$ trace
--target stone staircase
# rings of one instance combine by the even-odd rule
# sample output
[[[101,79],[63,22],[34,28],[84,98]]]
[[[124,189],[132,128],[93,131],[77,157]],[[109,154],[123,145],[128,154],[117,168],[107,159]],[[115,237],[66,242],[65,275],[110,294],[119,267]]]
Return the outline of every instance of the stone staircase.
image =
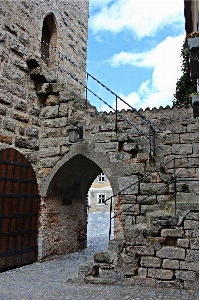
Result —
[[[199,230],[199,201],[197,196],[192,193],[179,193],[176,204],[177,214],[174,214],[174,204],[170,203],[167,211],[163,210],[159,210],[146,213],[146,223],[137,224],[125,226],[124,231],[124,238],[119,240],[111,240],[107,251],[95,253],[93,260],[88,263],[79,266],[79,279],[89,283],[135,285],[147,285],[159,287],[190,288],[198,289],[198,279],[196,271],[199,271],[199,240],[198,236]]]

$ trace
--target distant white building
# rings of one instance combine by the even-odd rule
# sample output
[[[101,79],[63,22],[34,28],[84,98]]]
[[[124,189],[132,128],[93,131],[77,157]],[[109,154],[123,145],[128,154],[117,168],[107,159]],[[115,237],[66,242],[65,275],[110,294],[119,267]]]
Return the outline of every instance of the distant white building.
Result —
[[[100,174],[99,174],[92,184],[88,192],[88,199],[89,211],[92,212],[109,212],[110,210],[110,201],[109,199],[106,203],[107,205],[103,204],[105,200],[113,195],[112,189],[110,183],[105,174],[106,173],[102,173]]]

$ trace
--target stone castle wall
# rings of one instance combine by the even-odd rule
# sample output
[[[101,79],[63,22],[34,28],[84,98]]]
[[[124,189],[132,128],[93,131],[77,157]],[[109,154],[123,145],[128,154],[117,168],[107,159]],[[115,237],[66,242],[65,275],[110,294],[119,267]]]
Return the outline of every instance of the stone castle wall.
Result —
[[[195,280],[197,271],[190,267],[198,261],[199,250],[197,242],[198,230],[190,232],[186,224],[198,224],[198,185],[197,181],[199,172],[198,158],[193,158],[199,154],[199,120],[193,118],[192,107],[148,109],[138,111],[157,124],[162,131],[153,126],[155,130],[155,155],[148,139],[149,123],[131,111],[120,111],[123,115],[131,121],[132,126],[118,115],[117,132],[115,128],[115,113],[100,113],[85,99],[83,87],[71,78],[71,74],[85,83],[85,73],[65,59],[59,59],[60,67],[65,69],[69,74],[50,64],[46,64],[41,58],[41,38],[43,21],[48,14],[53,16],[57,31],[57,48],[85,69],[86,56],[88,6],[87,1],[53,1],[49,2],[37,1],[2,1],[0,5],[1,23],[0,46],[1,55],[0,108],[0,149],[9,147],[14,148],[26,156],[33,166],[37,177],[41,199],[40,205],[38,231],[38,258],[74,251],[84,248],[86,244],[87,213],[86,209],[88,188],[99,173],[105,172],[111,184],[114,195],[123,190],[116,198],[115,213],[119,213],[115,220],[115,242],[120,241],[120,251],[116,256],[118,262],[117,267],[108,260],[109,266],[97,265],[95,269],[111,276],[119,271],[124,277],[135,281],[137,277],[164,281],[164,275],[171,285],[177,280],[177,284],[185,287],[187,282]],[[73,123],[84,128],[84,139],[73,144],[69,141],[68,130]],[[177,218],[175,214],[175,203],[173,183],[168,185],[173,179],[174,167],[173,157],[179,158],[175,163],[178,180],[176,184],[177,190],[176,206]],[[101,277],[106,281],[108,277],[96,274],[97,281]],[[157,238],[156,244],[154,241],[148,246],[150,238]],[[188,263],[191,274],[185,273]],[[193,179],[185,183],[185,178]],[[170,160],[169,164],[159,167]],[[51,60],[56,59],[53,53]]]

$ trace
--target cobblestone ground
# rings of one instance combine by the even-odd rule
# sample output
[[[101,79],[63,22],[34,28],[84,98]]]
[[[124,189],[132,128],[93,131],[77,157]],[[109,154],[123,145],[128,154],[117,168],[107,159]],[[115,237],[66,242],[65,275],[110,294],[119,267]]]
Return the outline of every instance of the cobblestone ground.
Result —
[[[6,272],[0,274],[0,300],[28,300],[45,299],[88,300],[92,299],[99,300],[119,300],[123,299],[152,300],[159,299],[192,300],[199,299],[199,292],[181,290],[167,289],[142,288],[138,287],[93,285],[66,282],[70,278],[74,278],[77,276],[78,266],[80,263],[91,259],[95,251],[99,251],[107,249],[108,241],[109,218],[108,214],[93,214],[89,214],[88,237],[88,247],[80,253],[77,252],[72,254],[54,257],[41,263],[36,263]]]

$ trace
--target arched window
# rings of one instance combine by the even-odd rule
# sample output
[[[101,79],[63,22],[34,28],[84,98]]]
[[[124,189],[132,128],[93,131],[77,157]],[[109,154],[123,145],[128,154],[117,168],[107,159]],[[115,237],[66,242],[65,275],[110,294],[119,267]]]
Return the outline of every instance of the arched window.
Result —
[[[41,45],[41,57],[44,62],[49,66],[47,67],[55,67],[55,63],[54,65],[53,62],[56,63],[56,51],[52,48],[56,48],[57,46],[57,30],[55,22],[55,18],[53,14],[48,14],[50,15],[46,16],[43,22],[42,32]]]

